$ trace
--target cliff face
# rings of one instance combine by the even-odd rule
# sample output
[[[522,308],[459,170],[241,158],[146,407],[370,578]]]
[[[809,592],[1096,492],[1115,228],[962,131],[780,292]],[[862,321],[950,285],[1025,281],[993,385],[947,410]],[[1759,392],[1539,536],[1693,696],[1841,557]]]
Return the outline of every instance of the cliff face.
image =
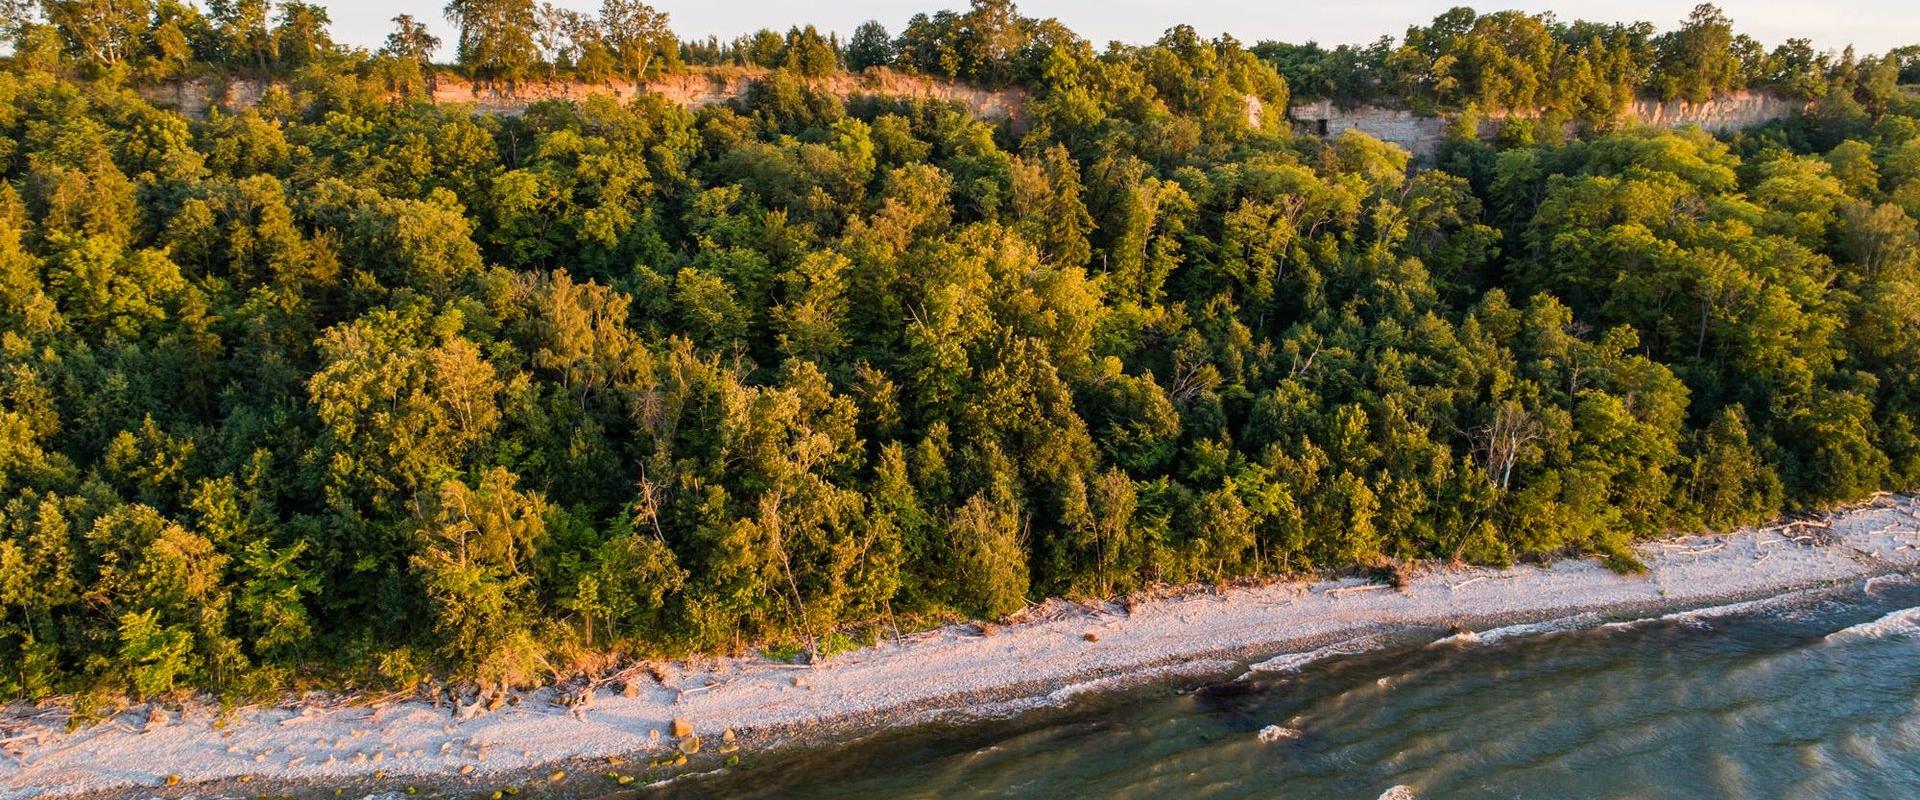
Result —
[[[1443,140],[1448,121],[1440,117],[1420,116],[1404,110],[1367,106],[1343,109],[1326,100],[1293,105],[1288,113],[1301,132],[1322,136],[1336,136],[1348,130],[1358,130],[1379,139],[1400,145],[1419,157],[1432,156]]]
[[[1648,125],[1667,127],[1695,125],[1712,132],[1722,132],[1760,125],[1806,111],[1812,104],[1808,101],[1791,100],[1768,93],[1743,91],[1700,103],[1682,101],[1662,102],[1650,99],[1636,100],[1626,112],[1633,118]]]
[[[564,82],[527,82],[512,87],[475,84],[459,78],[441,77],[433,85],[433,101],[440,103],[472,103],[480,111],[513,115],[522,112],[532,103],[548,99],[576,99],[600,93],[624,100],[641,93],[657,94],[683,107],[695,108],[744,98],[750,87],[765,76],[761,72],[708,72],[702,71],[671,75],[638,84],[624,81],[587,84]],[[844,99],[862,96],[904,97],[957,102],[977,118],[1021,124],[1027,93],[1018,87],[996,90],[877,69],[858,74],[842,74],[807,80],[808,85]]]
[[[617,80],[591,84],[560,81],[526,81],[514,85],[477,83],[453,76],[435,76],[430,87],[433,102],[446,104],[465,103],[484,113],[517,115],[538,101],[553,99],[579,100],[592,95],[608,95],[623,101],[642,93],[658,94],[683,107],[695,108],[743,98],[754,83],[764,78],[764,72],[736,71],[693,71],[639,83]],[[1017,130],[1024,128],[1023,110],[1028,94],[1019,86],[996,90],[878,69],[858,74],[843,74],[808,80],[809,85],[845,99],[863,96],[905,97],[957,102],[977,118],[1007,122]],[[230,111],[256,104],[272,85],[261,81],[236,80],[219,84],[191,81],[141,88],[141,93],[152,103],[200,117],[215,107]]]
[[[1695,124],[1712,133],[1736,130],[1787,118],[1808,109],[1810,102],[1785,99],[1769,93],[1741,91],[1696,104],[1685,100],[1665,102],[1639,98],[1621,111],[1619,118],[1622,123],[1674,128]],[[1417,115],[1404,110],[1364,106],[1352,109],[1340,109],[1328,101],[1292,105],[1289,116],[1306,132],[1329,137],[1353,128],[1406,148],[1418,158],[1432,157],[1443,140],[1450,121],[1445,117]],[[1481,124],[1480,135],[1491,137],[1512,114],[1492,112]]]
[[[256,104],[273,85],[267,82],[250,80],[233,80],[219,83],[200,81],[184,81],[139,87],[137,91],[151,104],[165,108],[170,108],[191,116],[204,117],[212,107],[230,111],[241,109]]]
[[[645,82],[613,81],[592,84],[560,81],[529,81],[513,85],[476,83],[453,76],[437,76],[430,85],[433,102],[470,104],[479,112],[516,116],[538,101],[608,95],[623,101],[642,93],[658,94],[683,107],[694,108],[741,99],[766,73],[744,70],[686,72]],[[808,80],[809,85],[844,99],[866,96],[920,98],[958,103],[977,118],[1005,122],[1018,132],[1026,128],[1024,108],[1029,96],[1021,86],[994,90],[955,82],[874,69],[858,74],[841,74]],[[1810,103],[1785,99],[1764,92],[1738,92],[1704,102],[1637,100],[1621,111],[1620,121],[1664,127],[1696,125],[1713,132],[1734,130],[1786,118],[1807,109]],[[1432,157],[1444,139],[1448,118],[1417,115],[1409,111],[1368,106],[1343,110],[1326,101],[1293,105],[1287,112],[1301,132],[1329,137],[1353,128],[1407,148],[1417,158]],[[233,111],[257,103],[271,86],[266,82],[237,80],[224,83],[186,82],[142,88],[149,102],[202,116],[215,107]],[[1510,115],[1496,112],[1483,121],[1480,134],[1491,137]],[[1248,124],[1256,127],[1267,110],[1251,95],[1246,106]]]

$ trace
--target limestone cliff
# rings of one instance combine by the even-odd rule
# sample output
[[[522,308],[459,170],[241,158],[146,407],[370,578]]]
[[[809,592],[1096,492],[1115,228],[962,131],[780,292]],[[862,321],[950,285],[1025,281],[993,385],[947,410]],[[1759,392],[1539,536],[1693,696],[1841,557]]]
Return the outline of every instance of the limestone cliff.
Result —
[[[1712,132],[1735,130],[1786,118],[1806,110],[1809,102],[1791,100],[1764,92],[1740,91],[1698,103],[1683,101],[1636,100],[1620,111],[1619,122],[1674,128],[1695,125]],[[1352,129],[1404,146],[1417,157],[1431,156],[1443,142],[1450,120],[1442,116],[1422,116],[1405,110],[1365,106],[1345,110],[1327,101],[1297,104],[1289,109],[1290,116],[1302,131],[1328,137]],[[1483,136],[1492,136],[1514,113],[1496,112],[1486,115],[1479,132]]]
[[[431,97],[438,104],[466,103],[481,112],[510,115],[522,113],[533,103],[550,99],[579,99],[594,95],[607,95],[624,100],[643,92],[660,95],[683,107],[694,108],[743,98],[751,86],[766,75],[758,70],[695,70],[638,83],[620,80],[592,83],[557,81],[524,81],[513,85],[477,83],[452,75],[437,75],[430,80]],[[907,97],[956,102],[978,118],[1007,122],[1017,129],[1024,127],[1023,111],[1028,92],[1018,86],[995,90],[960,83],[875,69],[856,74],[841,74],[807,80],[808,84],[844,99],[862,96]],[[256,104],[272,85],[263,81],[235,80],[223,82],[185,81],[142,88],[141,92],[150,102],[201,117],[214,107],[230,111]]]
[[[741,99],[766,72],[743,69],[695,70],[638,83],[617,80],[597,83],[527,81],[512,85],[476,83],[456,76],[438,75],[431,80],[431,96],[436,103],[468,103],[480,112],[510,115],[522,113],[532,104],[546,99],[578,99],[602,93],[623,100],[644,92],[660,95],[683,107],[694,108]],[[1024,130],[1027,91],[1020,87],[989,89],[952,81],[904,74],[884,69],[871,69],[865,72],[808,79],[809,85],[845,99],[863,96],[910,97],[959,103],[977,118],[1007,122],[1015,131]],[[1450,120],[1441,116],[1423,116],[1404,110],[1367,106],[1344,110],[1327,101],[1295,104],[1287,112],[1300,132],[1326,136],[1353,129],[1402,146],[1421,159],[1433,155],[1443,140]],[[1637,100],[1621,110],[1620,121],[1666,127],[1693,125],[1718,132],[1759,125],[1804,111],[1810,104],[1760,92],[1738,92],[1704,102]],[[240,109],[258,102],[271,85],[260,81],[236,80],[220,83],[190,81],[143,88],[142,92],[152,103],[203,116],[210,108]],[[1513,113],[1493,112],[1484,119],[1480,133],[1490,137]],[[1249,125],[1257,127],[1266,110],[1258,99],[1250,96],[1245,107]]]

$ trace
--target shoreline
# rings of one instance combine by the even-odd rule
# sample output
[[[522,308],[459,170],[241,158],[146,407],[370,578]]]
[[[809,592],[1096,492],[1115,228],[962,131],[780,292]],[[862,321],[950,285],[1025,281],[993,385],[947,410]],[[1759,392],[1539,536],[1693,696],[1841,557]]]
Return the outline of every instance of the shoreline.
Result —
[[[1587,557],[1504,569],[1440,566],[1424,570],[1399,589],[1353,579],[1281,582],[1178,594],[1119,606],[1047,601],[1010,626],[955,624],[877,644],[805,667],[752,658],[707,659],[670,665],[664,681],[642,680],[632,697],[607,687],[575,711],[560,707],[552,687],[522,693],[520,703],[462,720],[450,708],[419,700],[328,708],[295,705],[240,709],[216,727],[216,707],[205,702],[153,724],[144,705],[68,733],[62,711],[0,715],[0,800],[129,792],[169,794],[251,781],[287,787],[487,786],[548,780],[548,772],[565,769],[572,790],[614,788],[599,775],[611,769],[645,782],[673,777],[647,768],[647,758],[675,752],[670,725],[683,717],[708,744],[697,763],[720,766],[715,750],[731,730],[746,753],[827,743],[893,727],[993,718],[1071,702],[1077,696],[1172,679],[1228,679],[1257,665],[1280,670],[1311,661],[1314,651],[1369,637],[1387,640],[1467,628],[1494,640],[1543,632],[1572,617],[1596,623],[1771,597],[1911,570],[1920,563],[1920,498],[1891,496],[1835,514],[1817,539],[1775,526],[1715,536],[1688,536],[1639,544],[1648,573],[1620,576]]]

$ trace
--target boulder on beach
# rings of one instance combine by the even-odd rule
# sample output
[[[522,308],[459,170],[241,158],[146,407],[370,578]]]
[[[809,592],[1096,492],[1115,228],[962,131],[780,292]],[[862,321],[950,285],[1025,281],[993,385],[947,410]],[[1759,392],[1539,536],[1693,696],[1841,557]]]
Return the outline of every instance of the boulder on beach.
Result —
[[[691,722],[684,717],[674,717],[670,724],[670,735],[677,737],[684,737],[693,734],[694,730]]]

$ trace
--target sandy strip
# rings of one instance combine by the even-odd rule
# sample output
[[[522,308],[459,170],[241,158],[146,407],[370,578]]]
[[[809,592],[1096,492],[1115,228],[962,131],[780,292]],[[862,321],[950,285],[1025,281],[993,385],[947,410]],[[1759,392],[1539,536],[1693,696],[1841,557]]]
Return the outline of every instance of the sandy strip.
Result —
[[[1593,613],[1615,618],[1712,605],[1845,582],[1909,570],[1920,564],[1920,502],[1903,496],[1838,515],[1831,529],[1761,529],[1717,537],[1687,537],[1642,545],[1649,574],[1621,577],[1586,559],[1509,569],[1441,568],[1423,574],[1398,591],[1353,580],[1274,584],[1140,602],[1130,612],[1052,602],[1037,619],[982,635],[975,626],[958,625],[843,655],[808,670],[748,658],[675,665],[667,680],[628,697],[607,688],[578,716],[553,704],[549,689],[528,693],[519,704],[464,721],[424,701],[331,710],[275,708],[241,710],[216,729],[213,708],[200,708],[152,725],[144,708],[68,733],[61,712],[11,709],[0,720],[0,800],[164,786],[171,773],[187,784],[244,778],[324,785],[381,775],[384,782],[487,781],[561,761],[668,751],[670,720],[684,716],[711,745],[732,728],[751,749],[913,721],[1012,712],[1139,680],[1189,675],[1228,677],[1258,661],[1267,669],[1289,669],[1313,650],[1393,630],[1459,625],[1481,630]]]

